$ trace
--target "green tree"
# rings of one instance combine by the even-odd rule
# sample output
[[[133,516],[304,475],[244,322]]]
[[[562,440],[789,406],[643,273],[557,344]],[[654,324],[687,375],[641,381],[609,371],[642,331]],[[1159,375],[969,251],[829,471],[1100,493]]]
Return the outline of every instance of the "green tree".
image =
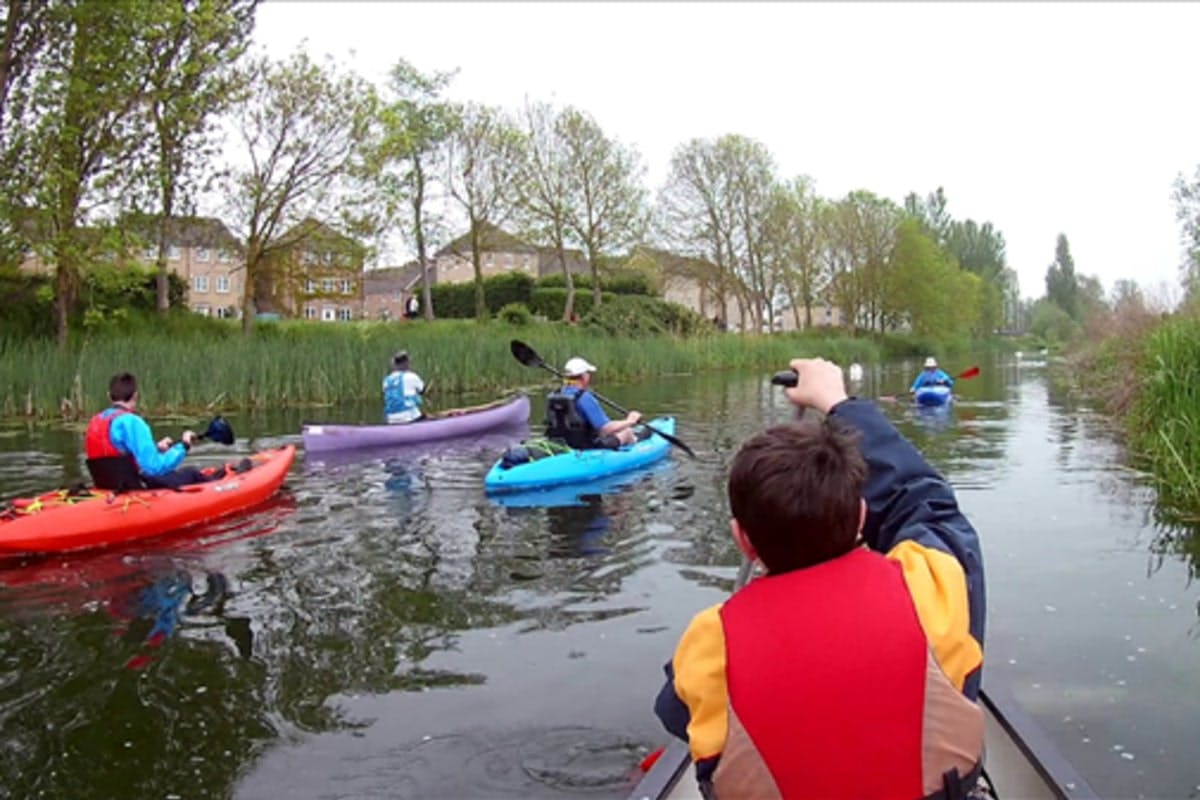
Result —
[[[1046,297],[1065,312],[1073,320],[1078,321],[1080,317],[1079,289],[1073,259],[1070,253],[1068,240],[1065,234],[1059,234],[1056,244],[1055,261],[1047,268],[1046,279]]]
[[[32,76],[27,109],[29,125],[22,132],[23,170],[30,180],[26,206],[35,208],[49,229],[43,250],[55,263],[55,327],[59,344],[66,345],[69,317],[75,305],[82,265],[86,262],[92,244],[81,233],[81,223],[90,208],[123,203],[135,184],[148,154],[144,102],[150,91],[150,50],[160,32],[154,24],[158,13],[154,5],[132,0],[77,0],[52,4],[46,13],[47,44]]]
[[[302,243],[301,239],[283,236],[308,218],[324,222],[340,215],[347,228],[358,229],[361,221],[352,219],[346,196],[362,193],[365,157],[376,148],[372,123],[378,117],[373,90],[358,77],[312,61],[302,50],[281,63],[259,57],[248,66],[247,89],[234,108],[234,123],[245,157],[244,166],[234,167],[226,180],[225,193],[229,203],[229,212],[246,245],[243,308],[243,332],[251,334],[259,303],[271,295],[274,281],[265,266],[272,254]],[[299,231],[317,232],[318,226],[300,226]]]
[[[25,162],[26,148],[33,143],[24,133],[36,123],[28,114],[34,99],[30,91],[39,61],[43,56],[51,36],[51,23],[61,23],[63,15],[43,0],[8,0],[0,3],[0,267],[15,267],[29,243],[28,218],[25,205],[32,171]]]
[[[484,291],[481,258],[482,233],[489,226],[500,227],[515,209],[517,194],[513,191],[523,158],[523,135],[499,110],[471,102],[462,110],[462,123],[448,140],[447,161],[447,181],[449,194],[459,205],[467,217],[475,281],[477,318],[484,319],[488,314]]]
[[[565,174],[568,203],[567,225],[584,249],[592,275],[593,308],[602,304],[600,265],[603,258],[614,251],[636,244],[643,234],[646,220],[645,195],[642,184],[644,170],[637,152],[605,134],[593,118],[577,109],[567,109],[556,123],[565,148]]]
[[[1111,305],[1114,311],[1120,314],[1130,314],[1139,315],[1146,312],[1147,306],[1144,294],[1136,280],[1128,279],[1119,279],[1114,283],[1111,293]]]
[[[259,0],[181,0],[145,4],[156,16],[152,23],[155,33],[148,47],[150,66],[147,105],[154,132],[154,148],[148,155],[149,177],[156,196],[157,214],[156,236],[157,310],[165,314],[170,307],[165,235],[166,226],[181,204],[186,204],[193,184],[188,181],[215,156],[210,133],[213,119],[234,102],[238,76],[232,66],[246,49],[253,26],[255,9]]]
[[[567,256],[568,242],[573,240],[574,233],[569,223],[571,201],[568,178],[568,150],[565,134],[564,117],[573,110],[556,111],[551,105],[540,103],[526,103],[522,116],[527,145],[517,184],[519,213],[523,226],[533,239],[548,242],[555,252],[564,277],[566,292],[561,318],[567,322],[574,313],[576,287]]]
[[[1181,226],[1181,236],[1184,252],[1181,267],[1182,282],[1189,298],[1194,299],[1200,291],[1200,166],[1198,166],[1191,180],[1186,179],[1182,174],[1178,175],[1174,184],[1173,199],[1175,203],[1177,219]]]
[[[1105,291],[1099,277],[1095,276],[1084,275],[1077,277],[1077,297],[1079,305],[1079,322],[1086,323],[1096,316],[1110,310]]]
[[[792,309],[797,329],[813,327],[812,309],[824,292],[826,276],[821,259],[820,217],[822,200],[816,195],[810,178],[802,176],[775,186],[766,235],[768,251],[780,283]]]
[[[408,206],[408,221],[403,227],[417,254],[417,262],[421,270],[424,319],[432,321],[434,317],[427,252],[430,230],[438,221],[430,216],[429,199],[440,172],[439,163],[444,155],[444,147],[459,125],[458,107],[442,98],[442,94],[455,75],[449,72],[422,73],[402,58],[392,69],[389,86],[393,98],[381,108],[382,138],[375,157],[378,177],[386,206],[385,215],[389,222],[396,217],[401,206]]]
[[[737,218],[728,200],[727,177],[716,140],[692,139],[676,148],[671,159],[667,178],[658,195],[656,227],[657,236],[676,252],[708,261],[716,269],[697,273],[702,289],[714,296],[718,304],[720,321],[726,323],[730,300],[736,300],[745,319],[742,283],[736,272],[737,256],[733,247]]]

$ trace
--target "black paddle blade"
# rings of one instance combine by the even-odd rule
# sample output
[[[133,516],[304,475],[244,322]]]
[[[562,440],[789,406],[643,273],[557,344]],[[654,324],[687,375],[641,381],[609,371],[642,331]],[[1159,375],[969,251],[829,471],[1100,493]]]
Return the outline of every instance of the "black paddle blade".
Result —
[[[513,356],[521,363],[526,366],[536,367],[546,365],[540,357],[532,348],[523,342],[514,339],[510,341],[510,350]]]
[[[213,418],[202,437],[224,445],[232,445],[235,440],[234,432],[231,426],[223,416],[218,416]]]
[[[771,384],[785,387],[796,387],[798,380],[798,374],[794,371],[789,369],[775,373],[771,379]]]

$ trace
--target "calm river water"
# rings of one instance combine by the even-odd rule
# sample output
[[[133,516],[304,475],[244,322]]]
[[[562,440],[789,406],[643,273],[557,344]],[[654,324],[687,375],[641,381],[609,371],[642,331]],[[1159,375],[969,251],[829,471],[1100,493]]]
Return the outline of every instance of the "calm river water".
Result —
[[[673,376],[638,386],[599,387],[630,406],[679,416],[678,434],[699,453],[699,461],[675,457],[622,490],[559,508],[520,508],[497,505],[482,495],[482,475],[504,444],[495,437],[444,448],[365,454],[337,460],[299,456],[281,499],[244,518],[132,549],[0,566],[0,798],[418,798],[623,796],[639,757],[665,740],[650,709],[664,662],[691,614],[729,592],[739,560],[728,536],[724,475],[739,441],[765,424],[791,417],[783,397],[759,375]],[[1043,363],[983,363],[983,377],[960,384],[963,399],[950,413],[921,414],[905,403],[882,403],[884,410],[951,479],[984,541],[989,599],[986,677],[1006,683],[1103,797],[1200,797],[1200,627],[1195,548],[1183,533],[1155,526],[1152,492],[1126,467],[1103,420],[1076,406],[1051,383]],[[80,475],[80,430],[0,428],[0,497],[50,488]],[[234,453],[296,441],[301,414],[231,418],[240,438]],[[870,372],[860,395],[903,392],[916,365],[898,364]],[[228,589],[222,604],[188,610],[171,601],[188,588],[202,594],[209,580]],[[347,408],[320,414],[323,419],[373,419],[378,409]],[[175,434],[182,420],[153,420],[159,430]],[[231,452],[208,445],[197,456],[216,460]]]

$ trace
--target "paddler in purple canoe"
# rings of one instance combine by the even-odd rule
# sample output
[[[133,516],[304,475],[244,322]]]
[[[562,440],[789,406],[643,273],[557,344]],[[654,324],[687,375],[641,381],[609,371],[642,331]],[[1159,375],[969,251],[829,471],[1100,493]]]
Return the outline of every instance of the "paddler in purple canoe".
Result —
[[[421,377],[410,368],[410,358],[407,350],[401,350],[393,355],[391,372],[383,379],[382,386],[385,418],[388,424],[402,424],[417,421],[424,417],[421,407],[426,386]]]

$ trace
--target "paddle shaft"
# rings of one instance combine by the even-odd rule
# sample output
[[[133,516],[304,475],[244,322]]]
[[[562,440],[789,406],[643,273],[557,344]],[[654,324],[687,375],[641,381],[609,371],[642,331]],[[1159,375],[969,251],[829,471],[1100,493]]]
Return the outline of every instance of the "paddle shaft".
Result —
[[[660,436],[664,439],[682,450],[692,458],[696,458],[695,454],[688,445],[677,438],[643,421],[641,424],[653,433]],[[618,412],[628,415],[630,412],[624,407],[595,391],[588,389],[598,400],[608,405]],[[560,378],[566,378],[561,372],[548,364],[539,357],[536,361],[537,365]]]

